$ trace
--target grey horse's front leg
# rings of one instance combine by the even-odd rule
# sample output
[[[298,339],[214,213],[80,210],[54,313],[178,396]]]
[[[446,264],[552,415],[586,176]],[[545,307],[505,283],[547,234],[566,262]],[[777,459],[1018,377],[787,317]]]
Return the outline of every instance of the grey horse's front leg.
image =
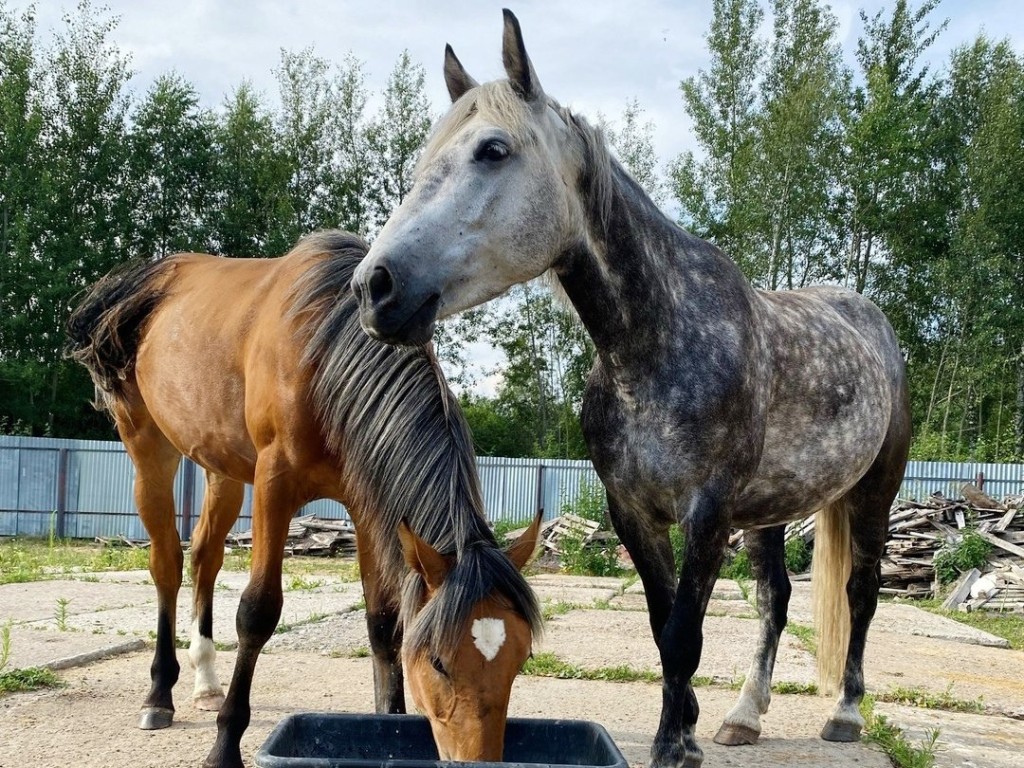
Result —
[[[719,571],[729,534],[729,521],[718,498],[706,491],[700,491],[692,505],[689,499],[681,500],[682,509],[687,510],[679,516],[685,535],[683,559],[677,591],[670,616],[662,632],[659,646],[664,673],[662,715],[651,752],[651,768],[699,768],[703,761],[703,752],[696,742],[695,728],[699,713],[699,707],[691,682],[700,662],[703,640],[702,627],[705,611]]]
[[[757,743],[761,731],[760,716],[767,712],[771,697],[771,683],[780,637],[787,621],[788,604],[792,590],[784,561],[784,539],[785,525],[745,531],[744,538],[757,582],[757,605],[761,619],[758,645],[738,701],[729,712],[714,739],[717,744],[733,746]]]

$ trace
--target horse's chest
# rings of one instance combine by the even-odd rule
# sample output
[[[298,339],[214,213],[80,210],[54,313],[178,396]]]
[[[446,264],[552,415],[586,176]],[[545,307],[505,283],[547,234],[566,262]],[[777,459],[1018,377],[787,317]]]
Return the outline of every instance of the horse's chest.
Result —
[[[722,424],[706,423],[698,430],[693,420],[681,415],[663,402],[625,396],[615,388],[598,384],[589,387],[584,404],[582,427],[595,467],[606,487],[622,501],[635,498],[646,506],[669,507],[682,491],[694,485],[696,479],[705,475],[706,456],[699,446],[722,441],[714,433],[723,429]]]

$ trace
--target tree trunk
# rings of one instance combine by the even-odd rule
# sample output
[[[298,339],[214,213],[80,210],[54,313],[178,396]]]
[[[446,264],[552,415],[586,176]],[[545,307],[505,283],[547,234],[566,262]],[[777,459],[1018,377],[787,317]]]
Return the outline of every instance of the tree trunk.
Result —
[[[1022,347],[1021,354],[1018,361],[1017,380],[1017,403],[1015,427],[1015,445],[1016,453],[1018,458],[1024,458],[1024,347]]]

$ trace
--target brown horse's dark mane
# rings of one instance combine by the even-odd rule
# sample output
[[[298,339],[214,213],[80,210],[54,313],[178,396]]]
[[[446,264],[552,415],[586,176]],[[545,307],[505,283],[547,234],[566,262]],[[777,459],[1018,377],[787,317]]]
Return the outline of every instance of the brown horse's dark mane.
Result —
[[[303,239],[293,250],[325,255],[297,281],[291,313],[304,335],[304,361],[313,368],[312,397],[329,448],[341,457],[352,503],[362,511],[360,536],[368,536],[376,556],[384,561],[381,572],[394,580],[395,593],[405,567],[396,530],[403,520],[438,551],[453,558],[455,564],[432,601],[421,611],[426,590],[421,576],[411,571],[406,575],[401,608],[407,643],[441,653],[456,648],[473,605],[494,591],[539,631],[542,623],[533,590],[500,549],[482,514],[483,505],[470,433],[431,348],[390,346],[373,340],[360,329],[356,301],[350,290],[351,275],[368,248],[363,240],[349,233],[318,232]]]

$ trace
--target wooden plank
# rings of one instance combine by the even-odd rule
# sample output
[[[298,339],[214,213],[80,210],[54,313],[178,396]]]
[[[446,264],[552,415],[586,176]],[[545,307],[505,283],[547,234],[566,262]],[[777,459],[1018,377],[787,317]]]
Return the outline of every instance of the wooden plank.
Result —
[[[972,585],[980,578],[981,574],[977,568],[972,568],[971,570],[961,575],[955,584],[950,594],[942,604],[943,609],[950,610],[958,606],[962,602],[970,596],[970,590]]]
[[[993,545],[1018,556],[1024,558],[1024,548],[1003,540],[996,536],[990,533],[978,530],[978,534],[983,538],[993,544]]]
[[[1020,510],[1016,508],[1012,508],[1005,513],[1005,515],[990,529],[995,532],[1003,532],[1010,524]]]

